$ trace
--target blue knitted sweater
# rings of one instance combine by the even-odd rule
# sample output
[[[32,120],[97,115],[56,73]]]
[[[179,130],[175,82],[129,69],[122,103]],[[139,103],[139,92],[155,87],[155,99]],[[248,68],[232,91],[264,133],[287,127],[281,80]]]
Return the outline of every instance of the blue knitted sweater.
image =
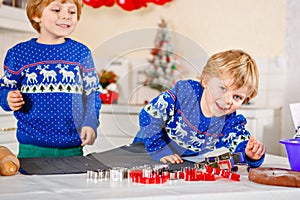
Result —
[[[94,64],[90,50],[84,45],[69,38],[62,44],[49,45],[37,43],[35,38],[28,41],[20,43],[8,50],[4,63],[4,76],[1,81],[0,96],[0,104],[3,109],[7,111],[11,111],[8,105],[7,98],[8,92],[12,90],[20,90],[22,94],[25,104],[19,111],[14,112],[17,121],[17,139],[22,144],[29,144],[42,147],[65,148],[80,146],[81,143],[80,134],[82,126],[91,126],[95,131],[99,125],[99,111],[101,107],[101,101],[99,97],[100,92],[98,91],[99,85],[94,66]]]
[[[172,89],[164,92],[152,100],[149,104],[144,107],[140,113],[139,118],[140,129],[132,143],[143,142],[147,151],[151,154],[154,160],[160,160],[162,157],[176,153],[182,156],[189,156],[203,154],[215,149],[223,147],[228,148],[230,152],[241,152],[249,165],[252,167],[257,167],[261,165],[264,159],[264,155],[259,161],[252,161],[245,156],[245,148],[250,137],[250,133],[245,129],[246,119],[241,115],[237,115],[236,112],[225,116],[208,118],[204,116],[201,110],[200,103],[203,91],[203,88],[198,81],[188,80],[178,81]]]

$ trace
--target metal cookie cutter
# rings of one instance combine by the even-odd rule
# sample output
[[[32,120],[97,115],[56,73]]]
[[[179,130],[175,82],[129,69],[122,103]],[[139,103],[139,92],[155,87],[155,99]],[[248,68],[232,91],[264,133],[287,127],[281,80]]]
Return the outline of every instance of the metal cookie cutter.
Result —
[[[110,170],[110,180],[115,181],[124,181],[122,180],[127,179],[128,169],[123,167],[115,167],[111,169]]]

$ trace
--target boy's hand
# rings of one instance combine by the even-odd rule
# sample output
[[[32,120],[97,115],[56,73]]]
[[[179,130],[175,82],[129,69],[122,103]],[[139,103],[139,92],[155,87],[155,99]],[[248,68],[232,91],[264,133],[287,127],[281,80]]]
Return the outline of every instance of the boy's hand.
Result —
[[[265,145],[260,142],[256,140],[256,138],[252,136],[249,140],[246,147],[245,152],[247,156],[253,160],[258,160],[265,154],[266,148],[265,150]]]
[[[22,107],[25,103],[22,96],[21,92],[18,90],[13,90],[15,91],[11,91],[8,93],[7,100],[9,106],[12,111],[16,111],[22,108]]]
[[[166,156],[161,158],[160,161],[164,163],[169,163],[169,162],[173,164],[176,164],[174,163],[178,164],[183,163],[183,161],[181,157],[177,154],[173,154],[173,155]]]
[[[82,142],[81,146],[90,145],[94,144],[95,138],[96,140],[96,135],[94,131],[91,127],[85,126],[84,126],[81,131],[81,133],[80,137]]]

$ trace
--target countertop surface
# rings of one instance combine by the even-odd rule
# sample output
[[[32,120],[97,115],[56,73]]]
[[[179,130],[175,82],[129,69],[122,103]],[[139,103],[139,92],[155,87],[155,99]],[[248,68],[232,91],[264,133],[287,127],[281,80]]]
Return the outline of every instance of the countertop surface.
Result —
[[[293,188],[263,185],[248,181],[247,174],[241,174],[241,181],[232,181],[227,179],[221,178],[214,181],[201,181],[189,182],[182,180],[170,180],[163,184],[148,184],[132,183],[125,179],[122,181],[101,181],[93,179],[87,179],[86,174],[46,175],[23,175],[19,173],[13,176],[0,176],[1,187],[0,188],[0,199],[10,200],[29,199],[41,199],[45,200],[52,199],[68,199],[77,200],[87,199],[91,200],[96,199],[153,199],[198,199],[251,199],[295,199],[295,196],[300,196],[300,192],[299,188]],[[270,167],[274,167],[289,168],[287,158],[271,155],[266,155],[266,159],[263,166]]]

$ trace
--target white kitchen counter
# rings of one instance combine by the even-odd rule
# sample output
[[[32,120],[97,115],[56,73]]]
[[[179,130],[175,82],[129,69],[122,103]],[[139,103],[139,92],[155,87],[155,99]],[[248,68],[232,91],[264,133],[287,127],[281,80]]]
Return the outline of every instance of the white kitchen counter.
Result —
[[[188,182],[181,180],[174,181],[170,180],[163,184],[156,184],[148,185],[130,182],[126,179],[121,182],[109,181],[97,181],[87,179],[85,174],[51,175],[27,175],[17,174],[13,176],[0,176],[1,187],[0,188],[0,199],[10,200],[29,199],[40,199],[47,200],[64,199],[81,200],[86,199],[90,200],[99,199],[153,199],[190,199],[227,199],[236,200],[261,199],[267,200],[282,199],[294,199],[298,196],[300,196],[300,192],[299,188],[293,188],[263,185],[248,181],[247,174],[241,175],[241,181],[231,181],[227,179],[217,179],[216,181],[208,182],[203,181],[197,182]],[[279,156],[267,155],[263,166],[288,168],[287,159]]]
[[[51,175],[23,175],[19,173],[10,177],[0,176],[0,199],[10,200],[23,199],[42,199],[46,200],[51,199],[67,199],[78,200],[87,199],[91,200],[96,199],[149,199],[153,200],[158,199],[190,199],[232,199],[262,199],[266,200],[281,199],[293,199],[300,194],[299,188],[292,188],[261,185],[249,181],[246,174],[242,175],[240,182],[232,181],[225,179],[221,179],[211,182],[186,182],[182,180],[178,181],[168,181],[167,183],[156,185],[147,185],[135,183],[131,183],[126,180],[119,182],[104,182],[87,179],[85,174]],[[107,150],[130,143],[138,128],[137,126],[138,114],[142,106],[104,105],[101,111],[102,124],[98,131],[98,137],[95,144],[84,148],[86,154],[94,152],[99,152]],[[14,131],[0,132],[0,144],[6,146],[16,154],[17,149],[17,144]],[[265,162],[262,166],[274,167],[289,168],[287,158],[267,154]]]

